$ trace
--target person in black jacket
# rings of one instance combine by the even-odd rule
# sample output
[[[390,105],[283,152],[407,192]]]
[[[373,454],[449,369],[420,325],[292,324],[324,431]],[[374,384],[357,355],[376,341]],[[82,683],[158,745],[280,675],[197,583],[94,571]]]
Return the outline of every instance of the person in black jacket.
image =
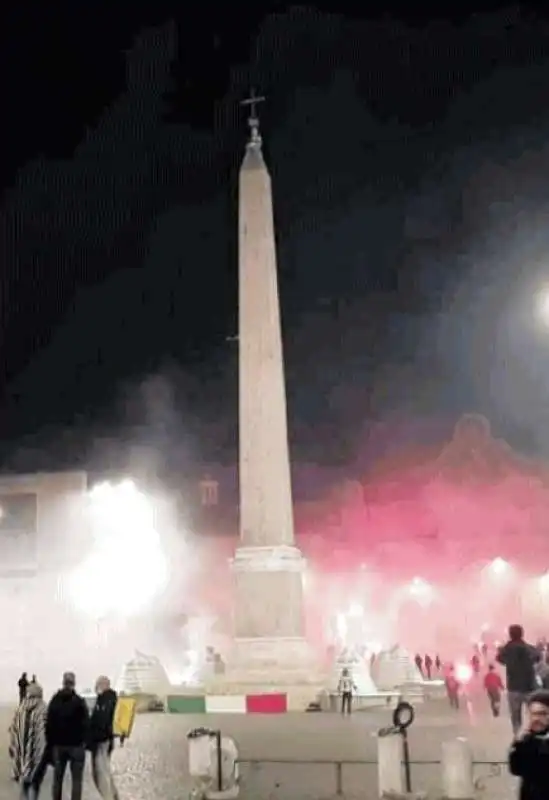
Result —
[[[71,800],[81,800],[84,767],[85,763],[86,743],[88,738],[89,714],[85,700],[75,692],[75,674],[67,671],[63,677],[62,689],[53,696],[49,704],[46,723],[46,738],[48,747],[52,753],[54,769],[52,800],[62,800],[63,781],[67,765],[70,766],[72,786]]]
[[[529,694],[537,688],[535,665],[541,659],[535,647],[525,642],[523,628],[519,625],[510,625],[509,630],[509,640],[497,653],[496,660],[506,668],[506,680],[509,710],[513,732],[516,736],[522,725],[522,708]]]
[[[95,785],[99,793],[104,800],[118,800],[118,793],[113,778],[110,761],[114,741],[113,724],[117,700],[117,693],[111,688],[109,678],[101,675],[97,680],[96,685],[97,698],[91,714],[88,741],[88,747],[91,751],[92,761],[92,774]]]
[[[519,800],[547,800],[549,796],[549,691],[543,690],[538,690],[531,695],[527,702],[528,717],[524,730],[512,745],[509,756],[509,769],[512,775],[518,776],[521,780]]]

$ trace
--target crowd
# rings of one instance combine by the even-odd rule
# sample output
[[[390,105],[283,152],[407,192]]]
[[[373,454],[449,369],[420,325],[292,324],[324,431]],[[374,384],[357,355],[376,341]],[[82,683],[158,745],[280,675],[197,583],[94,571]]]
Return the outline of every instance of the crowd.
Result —
[[[420,653],[415,655],[414,662],[421,676],[425,680],[430,680],[436,677],[445,676],[448,671],[452,666],[451,662],[441,660],[439,654],[435,655],[434,659],[428,654],[422,657]],[[475,646],[469,663],[472,671],[475,675],[479,674],[482,668],[483,663],[487,663],[489,659],[489,650],[488,645],[484,644],[480,646]]]
[[[512,625],[509,629],[509,641],[502,646],[498,646],[492,657],[487,648],[482,653],[483,659],[477,651],[472,656],[468,675],[462,664],[458,670],[450,663],[441,666],[450,705],[455,708],[460,708],[460,696],[465,695],[469,700],[481,685],[486,694],[493,716],[499,716],[503,691],[507,690],[507,699],[513,732],[516,733],[521,728],[522,710],[526,699],[531,692],[538,689],[549,689],[549,660],[546,646],[540,643],[535,646],[528,644],[524,641],[524,631],[520,625]],[[497,664],[505,668],[505,683],[497,669]]]
[[[513,741],[509,756],[509,771],[520,779],[520,800],[549,800],[549,667],[546,647],[542,644],[534,646],[525,641],[523,628],[519,625],[510,625],[509,630],[509,640],[495,652],[495,661],[504,668],[505,683],[497,672],[494,664],[488,664],[483,684],[493,715],[499,717],[502,695],[506,689],[509,714],[513,735]],[[448,696],[452,707],[459,707],[460,682],[452,667],[445,679]]]
[[[44,701],[42,688],[35,677],[29,682],[24,672],[19,681],[19,704],[10,727],[10,753],[14,781],[19,783],[22,797],[34,800],[38,797],[43,780],[49,767],[53,768],[52,800],[61,800],[65,775],[68,766],[71,776],[71,800],[81,800],[87,751],[91,756],[91,766],[93,781],[101,797],[107,800],[119,800],[112,774],[110,760],[114,744],[113,726],[117,697],[106,676],[100,676],[96,683],[96,697],[90,714],[85,699],[77,693],[75,674],[67,671],[63,676],[62,687],[51,699],[48,705]]]

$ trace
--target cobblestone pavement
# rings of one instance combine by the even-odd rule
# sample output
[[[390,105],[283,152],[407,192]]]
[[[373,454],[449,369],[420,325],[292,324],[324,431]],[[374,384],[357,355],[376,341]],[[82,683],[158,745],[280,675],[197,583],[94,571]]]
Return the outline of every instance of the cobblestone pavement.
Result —
[[[331,764],[249,763],[265,759],[294,762],[300,759],[308,761],[360,760],[375,761],[375,730],[389,723],[388,713],[358,712],[351,719],[332,714],[292,714],[280,716],[191,716],[154,714],[139,716],[131,740],[115,752],[113,764],[122,800],[183,800],[188,797],[187,755],[186,732],[195,725],[218,727],[238,741],[242,762],[242,800],[317,800],[336,797],[335,765]],[[483,716],[472,718],[464,711],[458,717],[450,715],[444,706],[434,703],[418,708],[416,722],[410,736],[412,760],[433,761],[440,757],[440,742],[461,735],[469,737],[478,761],[503,761],[509,740],[509,725],[507,719],[493,720]],[[376,764],[353,764],[342,767],[342,781],[344,796],[353,800],[373,800],[376,796]],[[515,787],[503,768],[503,774],[486,780],[478,796],[487,800],[509,800],[517,795]],[[438,797],[439,769],[434,765],[414,765],[412,769],[413,789],[429,791],[429,797]],[[0,800],[18,798],[17,786],[10,781],[7,747],[0,748]],[[84,800],[98,797],[87,774]],[[0,709],[0,726],[7,730],[11,712]],[[479,777],[490,772],[489,765],[479,765],[475,770]],[[42,796],[50,796],[51,776],[47,777]],[[69,793],[67,777],[66,798]]]

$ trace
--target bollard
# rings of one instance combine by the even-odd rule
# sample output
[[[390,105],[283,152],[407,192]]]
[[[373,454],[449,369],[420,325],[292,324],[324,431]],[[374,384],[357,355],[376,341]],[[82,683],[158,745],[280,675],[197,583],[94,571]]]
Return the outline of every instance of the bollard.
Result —
[[[475,796],[473,773],[473,755],[468,741],[463,737],[442,743],[442,756],[441,760],[443,796],[446,800],[473,800]]]
[[[239,782],[238,751],[235,741],[230,737],[222,736],[221,732],[200,727],[192,730],[187,734],[189,746],[189,771],[192,782],[191,797],[197,800],[236,800],[239,794],[240,787]]]
[[[426,796],[424,792],[412,792],[411,769],[408,736],[408,729],[413,723],[415,716],[414,708],[407,701],[400,701],[394,711],[392,717],[392,726],[381,729],[378,733],[378,795],[381,800],[425,800]]]
[[[403,761],[403,741],[400,733],[392,733],[387,735],[379,734],[377,739],[378,771],[378,794],[379,798],[384,798],[392,796],[402,796],[405,792],[405,783],[402,763]]]

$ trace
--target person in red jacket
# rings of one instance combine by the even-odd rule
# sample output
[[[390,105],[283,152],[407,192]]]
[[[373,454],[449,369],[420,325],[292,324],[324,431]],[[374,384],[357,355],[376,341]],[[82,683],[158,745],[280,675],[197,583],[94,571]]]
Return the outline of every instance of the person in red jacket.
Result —
[[[500,713],[501,701],[501,694],[504,689],[504,686],[500,675],[496,672],[493,664],[488,665],[488,671],[484,678],[484,687],[487,693],[492,713],[494,717],[498,717]]]
[[[445,678],[445,682],[448,699],[451,707],[458,710],[460,705],[459,702],[460,684],[456,677],[454,667],[450,666]]]

